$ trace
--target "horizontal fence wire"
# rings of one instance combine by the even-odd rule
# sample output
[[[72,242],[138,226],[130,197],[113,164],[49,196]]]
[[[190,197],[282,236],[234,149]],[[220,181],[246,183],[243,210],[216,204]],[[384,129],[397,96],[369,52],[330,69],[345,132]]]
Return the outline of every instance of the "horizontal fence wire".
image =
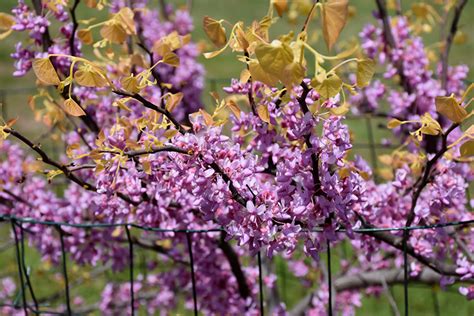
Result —
[[[183,228],[177,229],[153,227],[134,223],[73,223],[42,220],[38,220],[33,218],[23,217],[18,217],[11,215],[0,215],[0,221],[12,221],[24,223],[45,225],[48,226],[60,226],[78,228],[102,228],[125,227],[132,227],[143,231],[184,233],[199,233],[222,232],[226,230],[222,227],[218,227],[206,229],[187,229]],[[466,220],[423,225],[417,225],[397,227],[373,227],[348,229],[340,227],[336,228],[335,232],[343,233],[348,232],[362,233],[375,232],[406,231],[433,229],[455,226],[469,226],[474,224],[474,220]],[[302,232],[313,232],[318,233],[324,231],[325,227],[316,227],[308,231],[303,228]]]

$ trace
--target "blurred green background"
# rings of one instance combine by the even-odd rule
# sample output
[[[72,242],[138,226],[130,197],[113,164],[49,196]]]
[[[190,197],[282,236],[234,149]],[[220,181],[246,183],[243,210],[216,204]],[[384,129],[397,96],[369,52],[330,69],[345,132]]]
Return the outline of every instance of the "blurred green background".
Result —
[[[0,42],[0,90],[8,93],[0,96],[0,103],[7,104],[7,117],[20,117],[16,127],[29,135],[37,135],[44,132],[46,128],[39,123],[31,124],[33,118],[26,101],[33,91],[23,90],[34,86],[34,79],[31,74],[22,78],[12,78],[13,66],[10,56],[19,37],[15,35]],[[268,7],[268,0],[193,0],[192,13],[196,26],[193,35],[194,42],[206,41],[201,25],[202,18],[207,15],[217,19],[225,19],[232,23],[242,20],[247,24],[264,16]],[[458,294],[456,287],[444,292],[434,288],[410,285],[410,305],[411,315],[435,315],[438,309],[440,315],[474,315],[474,306]],[[200,61],[205,65],[208,79],[220,79],[211,89],[217,89],[226,83],[226,79],[238,77],[244,65],[236,60],[235,55],[228,51],[210,61],[200,57]],[[467,5],[460,22],[461,30],[468,35],[467,43],[460,45],[453,45],[450,57],[450,64],[466,63],[471,69],[474,64],[473,55],[474,51],[473,24],[471,20],[474,15],[474,6],[471,0]],[[350,1],[356,13],[341,35],[341,41],[355,39],[365,24],[374,22],[372,12],[375,8],[375,0]],[[51,274],[43,271],[44,263],[34,251],[28,250],[27,263],[34,268],[39,277],[35,278],[35,284],[43,296],[61,289],[61,277],[59,273]],[[115,278],[126,280],[126,275],[111,275],[110,271],[104,271],[104,278],[86,279],[73,293],[81,294],[88,301],[97,298],[106,279]],[[358,311],[358,315],[394,315],[384,294],[377,298],[364,298],[362,308]],[[287,293],[285,301],[291,307],[305,292],[296,281],[290,278],[286,281],[278,280],[279,291]],[[0,261],[0,276],[15,272],[14,256],[13,249],[3,251]],[[272,28],[272,36],[301,28],[302,16],[298,25],[290,25],[284,19]],[[350,122],[357,135],[356,139],[366,143],[368,138],[366,121]],[[86,19],[94,17],[100,18],[105,16],[103,12],[93,12],[80,6],[79,19]],[[391,290],[401,312],[403,305],[403,288],[395,285]],[[18,2],[15,0],[0,0],[0,12],[7,12]],[[434,32],[426,36],[426,45],[428,46],[439,41],[439,29],[435,28]],[[383,124],[383,120],[373,122],[372,126],[375,130],[375,139],[378,140],[388,134],[377,128],[378,122]],[[6,240],[8,236],[8,227],[0,229],[0,240]],[[278,262],[279,272],[288,275],[285,262]],[[333,261],[336,274],[340,253],[336,249]],[[71,267],[73,280],[85,274]],[[371,156],[367,149],[359,149],[357,152],[370,160]],[[319,21],[312,21],[310,28],[319,32],[320,26]],[[406,11],[414,1],[402,0],[403,7]],[[328,53],[322,41],[315,46],[324,53]],[[211,88],[208,80],[204,101],[208,100],[207,93]],[[185,1],[169,1],[178,6],[184,5]],[[60,284],[53,287],[51,283]],[[156,0],[153,5],[159,6]],[[472,82],[472,71],[469,77]]]

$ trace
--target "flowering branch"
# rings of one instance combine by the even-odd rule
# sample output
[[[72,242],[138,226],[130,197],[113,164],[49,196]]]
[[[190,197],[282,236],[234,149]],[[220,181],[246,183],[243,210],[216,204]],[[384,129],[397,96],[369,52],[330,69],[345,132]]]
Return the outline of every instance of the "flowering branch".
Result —
[[[63,172],[66,177],[73,182],[77,184],[83,188],[90,191],[97,192],[97,187],[83,180],[78,177],[66,166],[50,158],[47,153],[42,150],[39,146],[33,143],[27,138],[18,132],[10,128],[4,128],[3,131],[13,136],[21,141],[37,153],[41,157],[41,161],[45,163],[55,167]],[[129,197],[120,192],[117,192],[117,196],[126,202],[133,205],[137,205],[140,203],[133,200]]]
[[[442,136],[442,146],[440,150],[429,160],[428,160],[424,169],[423,175],[417,180],[418,185],[414,193],[411,206],[407,220],[405,226],[408,227],[412,224],[415,217],[415,209],[419,198],[423,190],[429,182],[430,174],[432,169],[436,164],[439,159],[446,153],[448,149],[447,142],[447,138],[449,134],[459,126],[459,124],[453,123],[448,129]]]
[[[315,195],[326,196],[326,193],[322,189],[321,185],[321,181],[319,171],[319,159],[318,154],[312,152],[311,154],[312,168],[312,172]],[[301,96],[297,98],[299,104],[303,113],[305,114],[309,112],[308,107],[306,103],[306,98],[311,89],[308,86],[305,82],[301,82],[301,86],[303,89]],[[305,143],[308,148],[308,150],[312,151],[313,147],[310,140],[311,136],[311,132],[305,135]]]

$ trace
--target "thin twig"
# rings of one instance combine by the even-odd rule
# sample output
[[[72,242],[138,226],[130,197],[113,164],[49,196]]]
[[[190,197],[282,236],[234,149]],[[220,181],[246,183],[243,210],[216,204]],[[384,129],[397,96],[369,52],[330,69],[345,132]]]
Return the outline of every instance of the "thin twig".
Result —
[[[55,167],[63,172],[66,177],[73,182],[77,184],[87,190],[97,192],[97,187],[76,176],[67,166],[56,161],[49,157],[47,153],[44,151],[37,145],[33,143],[27,138],[17,131],[10,128],[4,128],[4,132],[9,134],[13,136],[21,141],[37,153],[41,157],[41,161],[47,164]],[[117,196],[126,202],[136,206],[140,203],[133,200],[129,197],[118,191]]]
[[[459,0],[455,7],[453,20],[451,24],[450,30],[445,40],[445,44],[442,51],[441,58],[442,71],[441,72],[441,80],[442,88],[446,90],[447,82],[448,69],[449,63],[448,65],[449,54],[452,44],[454,38],[458,29],[458,25],[463,9],[467,3],[467,0]]]

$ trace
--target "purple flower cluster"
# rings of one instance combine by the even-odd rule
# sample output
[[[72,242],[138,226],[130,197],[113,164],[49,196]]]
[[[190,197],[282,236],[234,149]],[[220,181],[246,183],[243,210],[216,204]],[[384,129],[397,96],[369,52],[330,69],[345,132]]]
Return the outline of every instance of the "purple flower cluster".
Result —
[[[429,112],[433,117],[437,117],[434,100],[438,96],[448,95],[452,93],[459,94],[464,87],[464,81],[467,77],[468,69],[465,65],[449,67],[446,91],[444,91],[439,80],[435,77],[433,72],[430,68],[430,63],[422,39],[412,34],[408,21],[405,17],[397,17],[392,19],[392,26],[391,30],[397,47],[389,48],[382,31],[382,21],[379,20],[379,26],[367,25],[360,34],[363,49],[366,54],[380,63],[386,65],[386,70],[384,74],[384,79],[390,79],[398,75],[399,67],[403,70],[403,78],[405,87],[403,91],[391,88],[387,92],[387,100],[391,108],[390,116],[407,119],[415,118],[424,113]],[[383,84],[375,80],[366,90],[363,96],[357,96],[356,101],[362,108],[363,112],[368,105],[371,109],[377,109],[378,100],[383,92]],[[435,70],[439,77],[442,66],[438,66]]]

